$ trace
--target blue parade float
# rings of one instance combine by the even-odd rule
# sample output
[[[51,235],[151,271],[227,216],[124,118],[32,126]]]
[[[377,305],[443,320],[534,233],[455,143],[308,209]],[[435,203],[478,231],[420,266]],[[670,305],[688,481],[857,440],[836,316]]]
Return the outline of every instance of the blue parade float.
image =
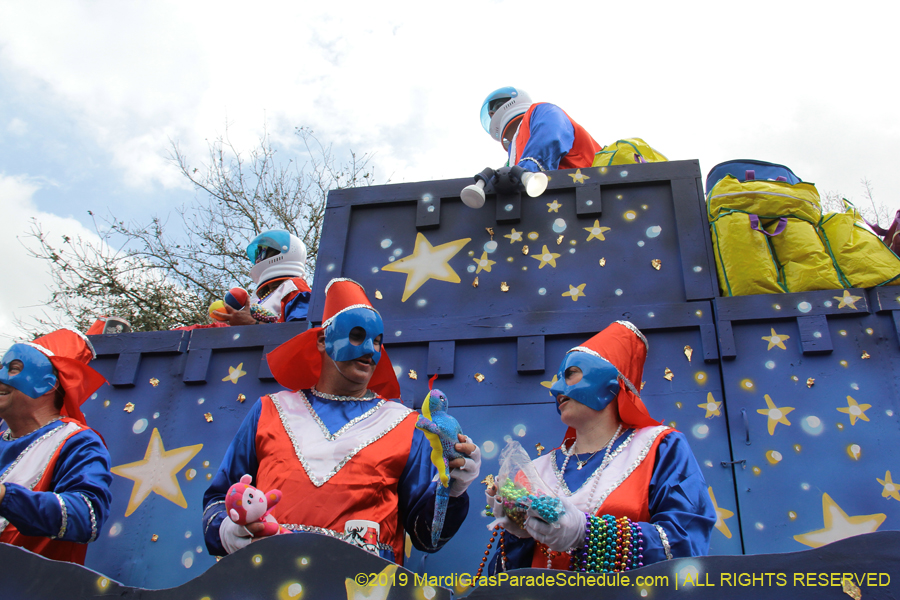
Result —
[[[111,453],[114,475],[112,512],[99,539],[89,547],[85,568],[48,561],[16,548],[0,547],[3,598],[82,598],[108,595],[123,598],[451,598],[551,598],[563,592],[571,597],[662,598],[688,592],[699,598],[818,597],[896,598],[900,590],[900,463],[896,459],[900,411],[900,288],[844,289],[720,298],[700,170],[695,160],[550,172],[549,189],[539,198],[488,192],[486,206],[474,211],[460,201],[463,179],[336,190],[329,194],[310,307],[313,324],[322,316],[325,283],[336,276],[360,281],[384,319],[386,344],[401,385],[403,405],[419,410],[432,374],[449,399],[451,413],[483,450],[482,474],[497,473],[499,452],[512,439],[533,454],[559,446],[564,433],[547,390],[563,353],[619,318],[633,322],[650,340],[641,396],[654,417],[686,434],[710,488],[718,516],[708,557],[658,563],[633,572],[630,580],[546,581],[571,574],[532,570],[511,572],[520,580],[488,581],[472,590],[463,574],[475,574],[488,538],[479,485],[471,487],[472,509],[458,534],[436,555],[408,549],[401,568],[335,540],[309,533],[265,539],[217,563],[203,545],[202,496],[244,415],[258,396],[278,389],[264,355],[307,327],[307,323],[95,336],[96,368],[110,380],[82,407],[90,425],[103,435]],[[634,585],[637,575],[648,575],[645,586]]]

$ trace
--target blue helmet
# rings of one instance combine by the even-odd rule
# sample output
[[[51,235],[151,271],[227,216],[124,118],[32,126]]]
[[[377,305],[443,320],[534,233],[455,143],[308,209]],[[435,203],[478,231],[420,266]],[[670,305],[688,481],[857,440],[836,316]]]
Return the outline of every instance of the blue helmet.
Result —
[[[528,110],[532,103],[530,96],[525,91],[510,86],[500,88],[489,94],[482,105],[480,116],[482,127],[497,141],[502,142],[502,136],[505,129],[514,118],[524,114]]]

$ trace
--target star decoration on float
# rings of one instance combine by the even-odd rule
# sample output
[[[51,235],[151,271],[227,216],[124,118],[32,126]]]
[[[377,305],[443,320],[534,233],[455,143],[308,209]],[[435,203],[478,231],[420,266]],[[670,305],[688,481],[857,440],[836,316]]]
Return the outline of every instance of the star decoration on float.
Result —
[[[548,209],[548,213],[553,212],[558,213],[559,208],[561,208],[563,204],[559,203],[555,198],[551,203],[547,203]]]
[[[824,524],[823,529],[793,536],[797,542],[813,548],[817,548],[836,541],[857,535],[876,531],[886,518],[886,514],[877,514],[848,516],[827,493],[823,493],[822,501]]]
[[[541,385],[546,388],[550,389],[558,380],[558,375],[554,375],[552,379],[549,381],[545,381],[541,382]]]
[[[843,295],[833,297],[834,299],[839,301],[838,309],[839,308],[849,307],[856,310],[855,302],[863,298],[860,296],[854,296],[850,294],[849,290],[843,290]]]
[[[763,336],[761,339],[768,342],[768,346],[767,350],[771,350],[772,348],[776,346],[786,351],[786,347],[783,342],[791,338],[790,336],[777,334],[774,329],[775,328],[770,328],[771,334],[770,336]]]
[[[396,564],[390,564],[383,569],[377,576],[373,576],[371,581],[374,582],[384,581],[386,585],[371,585],[365,577],[359,579],[366,581],[362,585],[357,583],[353,578],[345,578],[345,584],[347,596],[347,600],[386,600],[393,583],[396,571],[398,567]]]
[[[857,419],[861,419],[867,422],[871,420],[865,415],[865,411],[872,407],[870,404],[858,404],[857,401],[850,396],[847,396],[848,406],[837,408],[837,411],[849,415],[851,425],[855,425]]]
[[[531,257],[539,261],[540,261],[539,269],[542,269],[545,265],[549,264],[555,268],[556,266],[556,259],[560,257],[562,254],[551,253],[546,245],[544,245],[541,253],[539,254],[531,255]]]
[[[716,522],[714,527],[722,533],[726,538],[731,539],[732,535],[725,521],[727,519],[733,517],[735,513],[726,509],[718,507],[713,491],[712,487],[708,486],[708,492],[716,514]]]
[[[232,383],[237,384],[239,379],[248,373],[242,370],[243,363],[239,363],[238,367],[233,367],[229,366],[229,375],[221,379],[223,382],[227,381],[231,381]]]
[[[523,242],[523,232],[517,232],[513,227],[511,233],[503,236],[510,240],[510,244],[517,242]]]
[[[488,259],[486,250],[480,258],[473,258],[473,260],[477,266],[476,274],[480,273],[483,270],[491,273],[491,268],[496,262]]]
[[[382,267],[382,271],[406,273],[407,277],[401,302],[404,302],[423,285],[431,279],[453,283],[460,283],[460,278],[448,263],[472,238],[466,238],[452,241],[438,246],[433,246],[420,231],[415,241],[413,254]]]
[[[586,241],[590,241],[593,239],[598,239],[605,242],[604,232],[611,230],[609,227],[601,227],[599,224],[599,220],[595,220],[592,227],[588,227],[582,228],[590,234]]]
[[[572,300],[576,302],[579,297],[587,297],[583,292],[586,282],[576,287],[570,284],[567,292],[562,293],[562,297],[571,297]]]
[[[883,486],[882,495],[885,498],[890,497],[900,502],[900,485],[893,483],[891,473],[888,469],[885,475],[885,479],[883,480],[876,478],[877,481]]]
[[[573,183],[582,183],[583,185],[585,179],[590,179],[590,177],[581,173],[580,169],[577,169],[574,174],[570,173],[568,175],[573,178]]]
[[[722,403],[715,401],[713,396],[711,392],[708,392],[707,402],[698,405],[698,407],[706,410],[705,418],[711,418],[715,416],[720,416],[721,414],[719,409]]]
[[[774,435],[775,426],[779,423],[789,426],[792,425],[785,416],[793,411],[794,407],[776,407],[768,394],[765,394],[764,397],[767,405],[767,409],[759,409],[756,411],[760,414],[766,415],[768,420],[767,425],[769,435]]]
[[[177,475],[202,448],[203,444],[186,446],[166,451],[158,429],[154,428],[143,460],[110,468],[114,474],[135,481],[125,513],[125,517],[130,516],[152,492],[161,496],[183,508],[187,508],[187,503],[177,479]]]

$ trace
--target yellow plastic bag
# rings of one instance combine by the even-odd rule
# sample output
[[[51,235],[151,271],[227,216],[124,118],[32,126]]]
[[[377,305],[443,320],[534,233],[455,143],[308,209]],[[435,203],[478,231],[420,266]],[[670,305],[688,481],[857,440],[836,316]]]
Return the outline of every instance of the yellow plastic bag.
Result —
[[[777,218],[785,216],[804,220],[814,225],[819,223],[821,212],[818,193],[814,185],[807,183],[792,184],[785,182],[761,180],[751,180],[742,182],[729,174],[717,183],[709,193],[707,199],[708,216],[711,223],[721,212],[735,210],[758,215],[761,219]]]
[[[865,226],[854,206],[845,200],[846,211],[842,213],[830,213],[823,218],[819,226],[819,235],[842,274],[849,287],[865,288],[883,285],[900,285],[900,259],[885,245],[883,241]]]
[[[797,292],[830,289],[838,289],[844,287],[830,256],[818,235],[814,225],[806,221],[794,218],[785,218],[786,225],[781,233],[769,238],[777,262],[781,270],[783,283],[788,292]],[[773,221],[765,227],[770,233],[774,231],[781,219]]]
[[[619,140],[596,153],[592,166],[604,166],[650,162],[665,162],[669,159],[651,147],[641,138],[629,138],[627,139]]]
[[[786,291],[780,280],[780,272],[765,232],[753,229],[752,215],[741,212],[721,213],[711,224],[712,241],[715,255],[718,278],[723,295],[732,296],[772,293],[782,293]]]

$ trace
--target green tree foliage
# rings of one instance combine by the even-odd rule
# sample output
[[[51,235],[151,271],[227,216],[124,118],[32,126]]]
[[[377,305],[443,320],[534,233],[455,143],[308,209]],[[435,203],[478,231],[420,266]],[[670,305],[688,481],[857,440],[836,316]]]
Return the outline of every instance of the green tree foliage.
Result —
[[[130,320],[134,331],[147,331],[208,322],[207,306],[237,284],[252,289],[245,249],[249,241],[266,229],[285,229],[303,240],[308,250],[308,282],[312,282],[328,190],[372,184],[373,178],[368,155],[358,156],[352,152],[341,160],[306,127],[295,130],[303,150],[298,158],[281,158],[266,132],[250,152],[240,152],[225,134],[208,144],[208,162],[194,166],[174,141],[168,158],[198,192],[193,201],[167,216],[154,216],[147,222],[126,222],[111,216],[99,218],[89,211],[99,240],[65,237],[54,239],[35,221],[26,244],[32,256],[48,261],[51,268],[52,288],[45,316],[19,326],[28,333],[37,334],[62,326],[73,326],[84,331],[101,315],[114,315]]]

